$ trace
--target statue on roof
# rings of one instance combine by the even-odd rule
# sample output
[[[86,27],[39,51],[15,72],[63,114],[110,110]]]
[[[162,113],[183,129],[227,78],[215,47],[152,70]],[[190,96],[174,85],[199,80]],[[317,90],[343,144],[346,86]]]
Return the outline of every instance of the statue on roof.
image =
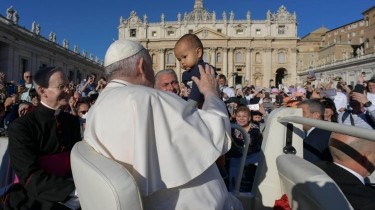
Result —
[[[230,13],[230,21],[233,22],[234,18],[234,12],[232,10]]]
[[[186,25],[188,21],[188,15],[185,11],[184,16],[184,25]]]
[[[34,33],[35,33],[36,29],[36,23],[34,20],[32,23],[31,32]]]
[[[225,10],[222,14],[223,20],[226,21],[227,17],[226,18],[226,13]]]
[[[143,19],[144,24],[146,25],[148,20],[148,18],[146,14],[144,14]]]
[[[41,28],[39,24],[37,24],[35,28],[35,34],[40,35],[41,31]]]
[[[249,10],[248,9],[246,16],[248,21],[249,20],[251,19],[251,14]]]
[[[266,14],[267,18],[267,20],[271,20],[271,13],[269,9]]]
[[[18,12],[16,11],[15,10],[13,17],[13,22],[14,24],[18,24],[19,18]]]
[[[165,21],[165,16],[163,12],[161,15],[161,22],[164,23]]]
[[[12,20],[13,18],[14,10],[12,6],[11,6],[6,10],[7,16],[6,17],[8,20]]]
[[[64,39],[63,42],[63,47],[67,49],[69,48],[69,44],[68,40]]]
[[[56,35],[53,31],[52,41],[56,43]]]
[[[181,21],[181,14],[180,11],[177,15],[177,18],[179,24]]]
[[[74,51],[73,49],[74,53],[78,53],[78,46],[76,45],[74,45]]]
[[[87,56],[87,51],[85,50],[82,51],[82,56],[85,57]]]
[[[130,17],[136,17],[136,13],[133,9],[130,14]]]

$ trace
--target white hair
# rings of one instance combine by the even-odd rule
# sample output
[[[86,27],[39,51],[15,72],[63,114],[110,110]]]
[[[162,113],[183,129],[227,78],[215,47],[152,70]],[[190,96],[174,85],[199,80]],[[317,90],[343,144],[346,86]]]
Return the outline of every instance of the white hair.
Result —
[[[148,51],[149,50],[143,49],[136,54],[130,57],[121,60],[110,65],[106,67],[105,68],[106,75],[109,80],[118,78],[119,77],[136,77],[137,71],[136,73],[136,68],[135,68],[139,59],[143,58],[144,62],[151,65],[152,64],[150,55]]]

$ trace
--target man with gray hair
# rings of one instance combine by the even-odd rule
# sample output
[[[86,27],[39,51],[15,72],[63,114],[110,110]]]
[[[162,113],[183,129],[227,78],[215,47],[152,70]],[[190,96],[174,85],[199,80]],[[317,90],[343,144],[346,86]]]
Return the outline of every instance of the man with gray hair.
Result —
[[[178,80],[177,75],[173,69],[166,69],[159,71],[155,76],[155,81],[154,88],[165,91],[170,92],[172,92],[178,95],[180,94],[180,88]]]
[[[234,200],[228,192],[215,163],[217,158],[228,151],[231,143],[230,132],[230,125],[225,106],[218,96],[217,82],[214,76],[214,70],[208,65],[200,67],[200,79],[193,77],[205,100],[202,110],[194,109],[188,112],[186,110],[187,102],[176,95],[153,89],[154,77],[151,55],[139,42],[128,40],[118,40],[111,44],[106,53],[104,64],[109,83],[101,93],[88,114],[84,140],[99,153],[117,161],[127,168],[136,181],[142,196],[144,209],[232,209]]]
[[[330,136],[331,132],[329,131],[313,127],[307,125],[303,125],[303,130],[307,133],[303,141],[303,148],[304,146],[303,154],[303,158],[313,163],[322,160],[331,161],[332,159],[328,147],[328,143]],[[311,99],[300,101],[297,105],[298,108],[302,108],[303,112],[303,117],[318,120],[323,120],[324,114],[324,107],[319,101]]]

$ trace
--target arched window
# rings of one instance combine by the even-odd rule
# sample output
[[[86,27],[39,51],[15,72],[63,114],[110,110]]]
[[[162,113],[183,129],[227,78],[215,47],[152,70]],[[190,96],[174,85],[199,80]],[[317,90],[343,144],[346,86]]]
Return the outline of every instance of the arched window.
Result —
[[[222,56],[220,52],[219,51],[216,55],[216,63],[222,63]]]
[[[235,57],[235,62],[238,63],[242,63],[243,62],[242,59],[242,53],[240,52],[236,52]]]
[[[261,57],[261,55],[258,51],[255,55],[255,63],[259,63],[258,64],[262,62]]]
[[[168,52],[167,57],[167,64],[174,64],[175,63],[174,54],[172,52]]]
[[[283,52],[279,52],[278,55],[278,63],[283,64],[281,63],[285,63],[285,53]]]

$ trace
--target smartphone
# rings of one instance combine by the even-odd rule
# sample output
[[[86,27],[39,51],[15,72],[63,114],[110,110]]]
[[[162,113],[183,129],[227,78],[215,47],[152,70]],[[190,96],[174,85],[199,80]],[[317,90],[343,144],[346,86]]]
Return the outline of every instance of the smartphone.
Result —
[[[362,93],[363,95],[365,88],[363,85],[359,84],[358,84],[356,85],[355,86],[355,87],[353,91],[355,92]]]
[[[25,80],[21,79],[19,81],[19,85],[25,85]]]
[[[258,111],[259,109],[259,104],[251,104],[246,106],[251,110]]]

